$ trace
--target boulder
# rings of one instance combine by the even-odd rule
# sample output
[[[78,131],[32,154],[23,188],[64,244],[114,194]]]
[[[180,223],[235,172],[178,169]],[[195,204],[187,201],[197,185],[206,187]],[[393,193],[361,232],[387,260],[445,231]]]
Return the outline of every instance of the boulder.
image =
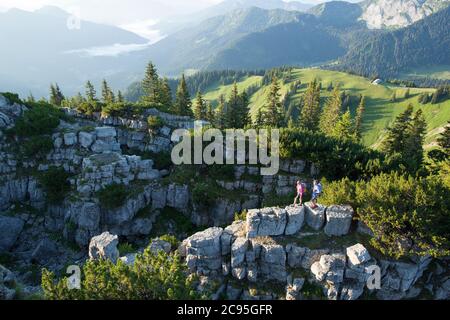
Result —
[[[285,235],[290,236],[288,235],[293,235],[300,231],[303,226],[304,221],[305,217],[305,207],[303,206],[299,207],[291,206],[286,208],[287,216],[287,223],[285,231]]]
[[[82,147],[88,149],[91,147],[95,139],[95,137],[93,134],[86,132],[80,132],[79,135],[79,142]]]
[[[260,273],[268,280],[276,280],[281,282],[285,282],[287,277],[286,266],[286,253],[284,249],[281,245],[263,244],[262,243],[261,248]]]
[[[354,213],[354,209],[350,206],[331,206],[326,209],[326,223],[324,231],[328,236],[341,236],[346,235],[349,233]]]
[[[307,248],[299,247],[294,244],[288,244],[286,247],[288,265],[292,268],[301,267],[303,258],[304,258],[306,254],[309,249]]]
[[[221,237],[221,247],[222,255],[225,256],[230,254],[231,252],[231,246],[235,239],[239,237],[245,236],[245,222],[243,221],[236,221],[231,225],[225,228]]]
[[[0,252],[6,252],[10,250],[14,245],[23,229],[24,225],[24,221],[22,219],[15,217],[4,216],[0,216]]]
[[[89,245],[89,256],[91,260],[106,259],[110,260],[115,263],[119,257],[119,252],[117,248],[119,241],[117,235],[113,235],[108,232],[105,232],[100,235],[92,238]]]
[[[237,238],[233,243],[231,249],[231,266],[232,268],[236,268],[241,266],[244,264],[246,253],[248,249],[249,241],[245,238]]]
[[[370,260],[372,258],[371,257],[367,249],[361,244],[358,244],[353,246],[346,249],[347,257],[348,257],[350,266],[357,266],[366,262]]]
[[[117,136],[117,133],[115,128],[111,127],[98,127],[94,129],[96,130],[95,131],[97,138],[101,139],[114,138]]]
[[[310,204],[305,204],[305,208],[306,222],[308,226],[317,231],[322,229],[324,225],[325,221],[325,215],[326,207],[322,206],[319,205],[318,207],[313,209]]]
[[[77,137],[75,133],[73,132],[68,132],[70,133],[65,133],[63,137],[64,137],[64,144],[67,146],[72,146],[76,144],[77,142]]]
[[[156,254],[161,251],[166,253],[170,253],[172,245],[168,242],[160,239],[153,239],[150,245],[150,251],[155,254]]]
[[[265,208],[258,210],[250,210],[247,214],[247,238],[253,238],[267,236],[279,236],[284,234],[286,228],[287,220],[287,214],[286,210],[277,208]]]
[[[315,276],[317,281],[327,281],[328,283],[337,284],[342,283],[344,278],[344,271],[346,263],[345,255],[341,254],[334,254],[332,255],[323,255],[320,260],[314,263],[311,267],[311,271]]]
[[[221,238],[223,232],[222,228],[213,227],[201,232],[197,233],[190,237],[184,242],[186,254],[186,260],[188,267],[191,272],[195,272],[208,275],[211,271],[221,272],[222,267]]]

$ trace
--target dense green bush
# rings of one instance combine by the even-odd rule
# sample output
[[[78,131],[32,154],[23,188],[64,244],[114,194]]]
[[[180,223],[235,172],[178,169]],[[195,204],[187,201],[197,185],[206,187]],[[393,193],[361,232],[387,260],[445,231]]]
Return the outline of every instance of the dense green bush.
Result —
[[[218,186],[214,186],[210,184],[212,183],[199,181],[193,185],[192,189],[192,193],[193,201],[197,204],[205,206],[213,205],[212,204],[218,199],[218,195],[213,191],[217,190]]]
[[[48,136],[33,136],[22,143],[21,148],[23,155],[28,158],[32,158],[31,157],[39,159],[44,157],[51,151],[53,147],[53,143],[52,139]]]
[[[162,118],[158,116],[149,116],[147,120],[148,125],[150,130],[154,130],[154,131],[158,130],[162,127],[164,126],[164,122]]]
[[[62,111],[57,109],[53,107],[43,106],[37,106],[26,111],[23,116],[18,119],[14,128],[14,133],[21,137],[28,137],[40,135],[50,134],[58,127],[60,120],[64,115]]]
[[[99,191],[97,194],[98,197],[102,206],[109,209],[114,209],[119,207],[123,205],[128,197],[129,196],[129,192],[126,186],[122,184],[112,184]]]
[[[50,300],[174,300],[196,299],[203,298],[196,293],[194,286],[196,279],[188,275],[186,266],[177,253],[168,254],[161,252],[154,254],[147,248],[144,253],[138,255],[133,266],[127,266],[120,260],[115,264],[108,260],[88,261],[82,268],[81,290],[69,290],[67,286],[67,278],[55,282],[55,274],[44,269],[42,276],[42,286],[46,298]]]
[[[70,176],[63,168],[50,167],[47,171],[43,172],[38,175],[38,179],[43,188],[47,195],[47,198],[50,203],[61,203],[64,199],[66,195],[70,190],[70,184],[68,180]]]
[[[97,101],[82,101],[77,107],[77,109],[78,111],[88,115],[92,115],[94,113],[103,111],[102,110],[102,103],[101,103]]]
[[[343,180],[331,182],[323,181],[324,190],[320,198],[320,202],[325,205],[333,205],[337,204],[350,205],[355,208],[357,204],[355,195],[356,183],[352,182],[348,178],[344,178]]]
[[[14,93],[8,92],[1,92],[0,95],[1,95],[11,104],[17,103],[18,104],[23,104],[23,102],[19,97],[19,95]]]
[[[347,179],[341,181],[324,184],[324,192],[321,201],[325,204],[351,204],[356,209],[358,218],[372,230],[375,236],[372,240],[372,245],[383,253],[397,258],[403,256],[417,254],[422,255],[429,254],[435,256],[444,256],[450,254],[450,200],[448,196],[450,189],[443,178],[438,176],[425,178],[415,178],[397,173],[378,175],[367,181],[352,182]]]
[[[126,103],[121,102],[117,102],[115,103],[111,103],[104,106],[103,105],[102,111],[102,115],[106,116],[119,117],[132,117],[133,115],[133,105]]]
[[[369,149],[359,144],[349,141],[344,141],[326,136],[322,134],[303,130],[296,128],[289,128],[280,130],[280,154],[281,158],[290,159],[299,159],[306,160],[315,164],[318,166],[322,175],[331,180],[340,179],[347,177],[353,180],[370,176],[387,171],[396,165],[387,161],[382,153]]]

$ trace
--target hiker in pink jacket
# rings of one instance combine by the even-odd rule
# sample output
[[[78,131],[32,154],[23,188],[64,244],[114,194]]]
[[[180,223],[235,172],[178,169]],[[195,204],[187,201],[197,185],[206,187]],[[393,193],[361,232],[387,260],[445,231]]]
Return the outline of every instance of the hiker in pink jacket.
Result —
[[[304,183],[302,183],[299,181],[297,181],[296,189],[297,191],[297,195],[294,201],[294,206],[297,206],[297,200],[301,201],[300,202],[300,206],[304,205],[303,204],[303,196],[306,191],[306,187]]]

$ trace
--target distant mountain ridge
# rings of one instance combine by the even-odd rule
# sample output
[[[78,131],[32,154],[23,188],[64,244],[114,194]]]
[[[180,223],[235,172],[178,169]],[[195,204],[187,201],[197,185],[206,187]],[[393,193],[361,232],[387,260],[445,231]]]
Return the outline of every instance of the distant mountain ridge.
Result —
[[[341,59],[341,63],[338,68],[342,70],[350,71],[367,76],[379,75],[387,77],[396,75],[400,71],[410,68],[437,65],[450,65],[450,7],[448,7],[415,23],[408,27],[390,32],[381,32],[375,33],[365,38],[361,38],[357,40],[347,54]]]
[[[405,27],[426,17],[444,8],[450,4],[450,0],[366,0],[361,3],[364,12],[360,18],[366,22],[368,27],[372,29],[393,28]]]

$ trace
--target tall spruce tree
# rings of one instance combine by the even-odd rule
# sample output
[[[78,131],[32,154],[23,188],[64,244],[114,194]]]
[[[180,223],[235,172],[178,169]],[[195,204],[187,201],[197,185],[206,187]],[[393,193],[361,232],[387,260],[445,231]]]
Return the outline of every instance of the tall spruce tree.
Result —
[[[160,87],[160,82],[156,67],[154,66],[152,62],[149,62],[147,66],[144,78],[142,82],[142,88],[144,95],[142,98],[142,102],[150,104],[155,103],[160,103],[159,97]]]
[[[207,103],[207,105],[206,120],[213,126],[215,126],[216,121],[215,114],[212,104],[209,100]]]
[[[255,119],[254,125],[256,128],[260,128],[264,126],[264,114],[262,110],[260,108],[257,112]]]
[[[352,141],[355,139],[354,132],[354,127],[353,122],[351,116],[350,110],[347,110],[342,116],[341,115],[333,128],[333,131],[331,135],[331,136],[344,141]]]
[[[194,118],[197,120],[206,120],[207,114],[207,109],[206,102],[203,98],[202,94],[199,90],[198,93],[197,93],[194,105],[194,111],[193,109],[194,114]]]
[[[53,85],[53,83],[50,87],[50,103],[57,106],[61,106],[62,101],[65,99],[65,98],[58,85],[58,84]]]
[[[106,80],[103,80],[102,83],[102,99],[105,104],[113,103],[115,100],[114,94],[108,84]]]
[[[219,103],[217,108],[215,112],[215,126],[220,129],[224,129],[226,125],[226,103],[225,99],[223,95],[220,95],[219,99]]]
[[[438,140],[438,142],[439,146],[443,149],[446,154],[450,156],[450,120]]]
[[[317,130],[319,125],[321,109],[320,111],[320,87],[316,79],[310,83],[304,95],[303,100],[303,105],[301,113],[300,123],[302,128],[309,130]]]
[[[361,141],[362,137],[362,126],[363,118],[365,111],[365,97],[363,96],[361,96],[359,105],[356,112],[355,123],[355,137],[357,141]]]
[[[192,104],[191,100],[187,86],[184,74],[183,74],[177,89],[175,103],[173,107],[174,111],[175,114],[183,116],[188,116],[193,117],[192,106]]]
[[[280,85],[277,77],[273,75],[272,79],[268,100],[264,108],[265,109],[264,120],[264,125],[271,127],[279,127],[283,125],[283,105],[279,98],[281,97],[280,90]]]
[[[172,94],[168,79],[164,78],[161,82],[160,87],[160,92],[159,97],[160,95],[160,101],[159,101],[164,107],[164,109],[169,110],[172,108],[173,101],[172,100]]]
[[[240,97],[239,116],[239,127],[237,128],[244,128],[250,124],[251,124],[250,110],[249,107],[249,98],[247,93],[245,90],[241,93]]]
[[[419,108],[414,115],[411,120],[411,124],[408,133],[407,142],[404,148],[404,157],[408,165],[411,172],[415,172],[422,165],[424,157],[424,149],[423,147],[425,136],[427,132],[427,124],[423,114],[423,111]]]
[[[413,105],[408,105],[407,109],[396,118],[392,126],[387,129],[387,135],[383,143],[382,149],[389,155],[392,155],[396,153],[401,152],[406,144],[408,137],[408,132],[410,132],[411,121],[413,113]]]
[[[88,80],[85,87],[86,89],[85,95],[86,93],[86,99],[90,102],[92,102],[97,101],[95,88],[94,88],[93,84],[89,81]]]
[[[237,84],[238,83],[234,82],[233,88],[230,96],[226,106],[226,111],[225,124],[227,128],[239,128],[240,123],[239,119],[240,113],[239,115],[240,105],[241,103],[238,89]]]
[[[342,95],[337,87],[333,89],[331,97],[327,99],[326,103],[321,116],[319,125],[321,131],[325,134],[329,136],[333,135],[334,130],[337,124],[341,117],[342,101]]]
[[[118,90],[117,96],[117,100],[119,103],[123,103],[124,102],[124,98],[122,93],[121,90]]]

